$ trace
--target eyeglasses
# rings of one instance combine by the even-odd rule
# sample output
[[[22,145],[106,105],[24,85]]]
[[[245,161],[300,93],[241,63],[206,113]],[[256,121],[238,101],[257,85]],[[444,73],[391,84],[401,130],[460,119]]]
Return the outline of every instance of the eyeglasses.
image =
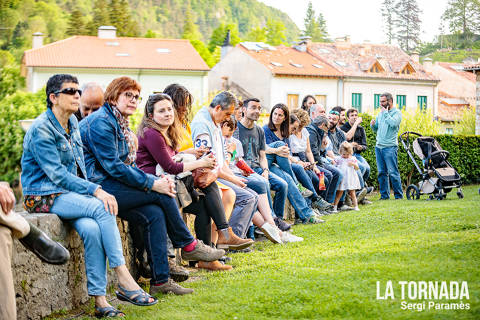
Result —
[[[64,89],[55,91],[54,94],[57,95],[61,93],[64,94],[70,95],[74,95],[78,92],[81,97],[82,93],[82,90],[75,88],[66,88]]]
[[[333,114],[339,116],[340,116],[340,113],[336,111],[333,110],[329,112],[329,114]]]
[[[128,91],[124,93],[126,98],[131,101],[134,100],[138,102],[139,104],[142,100],[142,96],[141,98],[139,94],[135,95],[131,92],[128,92]]]

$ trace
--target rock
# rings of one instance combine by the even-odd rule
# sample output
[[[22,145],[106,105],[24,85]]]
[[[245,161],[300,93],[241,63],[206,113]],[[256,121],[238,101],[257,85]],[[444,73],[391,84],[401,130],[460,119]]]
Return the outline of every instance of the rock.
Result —
[[[35,214],[21,213],[25,218],[33,224],[37,226],[54,240],[63,244],[70,252],[71,257],[68,263],[60,266],[43,263],[32,253],[24,248],[20,242],[15,239],[12,261],[17,307],[17,319],[39,319],[59,310],[69,310],[77,307],[86,302],[89,298],[87,294],[83,243],[74,229],[67,223],[62,221],[54,214]],[[131,272],[136,271],[133,259],[133,253],[131,240],[128,234],[128,222],[117,220],[121,236],[127,266]],[[117,286],[114,271],[109,269],[108,274],[108,288]]]

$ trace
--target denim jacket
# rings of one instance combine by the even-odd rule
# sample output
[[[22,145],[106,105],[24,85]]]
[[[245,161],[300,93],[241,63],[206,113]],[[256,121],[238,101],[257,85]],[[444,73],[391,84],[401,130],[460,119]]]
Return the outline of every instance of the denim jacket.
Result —
[[[124,162],[127,157],[129,152],[128,143],[123,133],[110,105],[106,102],[100,109],[82,120],[80,123],[80,134],[84,145],[85,161],[88,180],[100,184],[109,177],[116,179],[129,186],[144,190],[151,190],[155,179],[153,175],[147,174],[138,168],[135,163],[127,166]]]
[[[93,195],[93,194],[99,186],[95,184],[77,176],[77,164],[85,178],[87,178],[81,140],[78,128],[78,123],[76,118],[73,114],[69,119],[68,123],[70,131],[70,135],[68,135],[63,127],[59,123],[51,109],[47,109],[47,111],[40,115],[34,122],[24,137],[23,148],[23,153],[21,162],[22,168],[21,180],[24,195],[47,195],[57,193],[75,192],[81,194]]]

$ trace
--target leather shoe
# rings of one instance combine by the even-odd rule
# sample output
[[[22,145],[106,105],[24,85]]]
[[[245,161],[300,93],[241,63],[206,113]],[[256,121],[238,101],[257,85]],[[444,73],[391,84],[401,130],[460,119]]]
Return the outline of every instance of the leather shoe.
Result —
[[[52,264],[58,265],[65,264],[69,260],[70,256],[69,251],[59,243],[52,240],[42,231],[35,226],[30,223],[30,231],[28,235],[23,238],[19,239],[21,243],[43,261],[47,263]]]

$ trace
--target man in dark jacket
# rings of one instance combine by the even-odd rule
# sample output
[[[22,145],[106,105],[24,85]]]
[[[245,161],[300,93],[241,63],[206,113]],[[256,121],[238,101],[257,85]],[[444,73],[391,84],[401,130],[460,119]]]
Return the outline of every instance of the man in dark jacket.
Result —
[[[362,173],[364,181],[368,181],[367,180],[370,174],[370,167],[367,161],[363,157],[361,153],[367,149],[366,134],[364,128],[359,124],[362,122],[362,118],[358,116],[358,111],[352,108],[347,111],[346,114],[348,121],[340,128],[345,132],[346,138],[348,142],[352,143],[354,150],[354,155],[358,161],[358,164]]]
[[[309,136],[310,145],[313,156],[320,170],[324,173],[326,189],[325,195],[321,195],[325,200],[331,204],[333,204],[338,186],[343,177],[339,170],[333,166],[331,166],[325,158],[326,137],[326,133],[328,129],[328,119],[322,116],[313,119],[311,124],[306,127],[306,128],[310,135]]]

